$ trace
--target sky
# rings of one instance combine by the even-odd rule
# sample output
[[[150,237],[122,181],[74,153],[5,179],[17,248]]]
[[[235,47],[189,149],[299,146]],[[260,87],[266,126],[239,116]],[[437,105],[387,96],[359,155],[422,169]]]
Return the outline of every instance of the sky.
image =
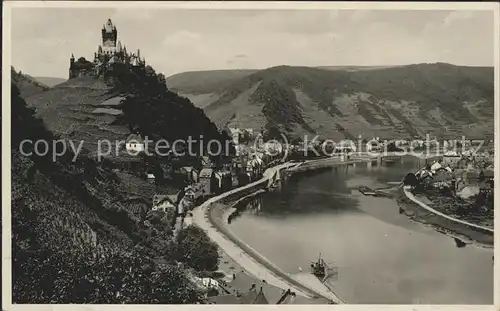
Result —
[[[131,51],[141,48],[141,54],[154,69],[168,76],[186,71],[226,69],[261,69],[279,65],[304,66],[341,66],[345,65],[378,66],[441,62],[471,66],[494,66],[494,20],[493,11],[393,10],[219,10],[153,9],[57,8],[12,8],[12,63],[15,68],[35,77],[56,77],[67,78],[70,54],[92,60],[101,39],[101,28],[109,17],[116,26],[119,40]]]

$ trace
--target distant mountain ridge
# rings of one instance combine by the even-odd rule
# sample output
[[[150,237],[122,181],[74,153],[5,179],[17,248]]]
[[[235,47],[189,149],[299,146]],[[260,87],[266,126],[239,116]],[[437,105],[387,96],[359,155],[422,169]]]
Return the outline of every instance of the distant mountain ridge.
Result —
[[[324,138],[335,139],[351,138],[360,135],[370,138],[374,136],[393,138],[421,135],[454,136],[461,135],[480,137],[493,134],[494,121],[493,112],[493,68],[458,66],[442,63],[386,67],[303,67],[281,66],[260,70],[190,72],[169,77],[167,83],[169,88],[188,98],[197,106],[204,109],[208,116],[221,128],[226,126],[247,127],[282,133],[293,136],[318,134]]]
[[[60,84],[68,80],[64,78],[50,77],[34,77],[34,79],[47,86],[52,87],[56,85]]]

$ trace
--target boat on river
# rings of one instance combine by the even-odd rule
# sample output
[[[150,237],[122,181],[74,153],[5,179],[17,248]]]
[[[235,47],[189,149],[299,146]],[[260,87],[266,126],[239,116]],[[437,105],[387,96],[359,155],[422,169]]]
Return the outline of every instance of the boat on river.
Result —
[[[338,274],[338,268],[332,263],[328,263],[322,258],[321,257],[321,253],[320,253],[317,261],[313,262],[311,262],[311,273],[314,275],[323,283],[328,279],[332,279],[332,277],[335,281]]]

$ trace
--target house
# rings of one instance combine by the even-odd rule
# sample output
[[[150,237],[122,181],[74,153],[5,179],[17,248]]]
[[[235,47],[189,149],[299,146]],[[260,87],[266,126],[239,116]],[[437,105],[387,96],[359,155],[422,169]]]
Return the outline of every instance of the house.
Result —
[[[202,195],[205,196],[212,194],[216,191],[217,187],[217,181],[216,179],[214,170],[210,168],[205,168],[203,169],[202,169],[199,175],[199,183],[203,185],[202,191]]]
[[[130,134],[127,139],[126,142],[126,148],[127,152],[132,153],[139,153],[144,151],[145,150],[145,146],[144,142],[142,138],[139,134]]]
[[[453,151],[448,151],[450,152],[446,152],[443,156],[443,165],[446,166],[451,166],[453,167],[458,166],[459,163],[461,159],[461,157],[458,153]]]
[[[184,191],[184,195],[183,200],[184,198],[188,201],[193,205],[197,203],[200,197],[201,198],[202,196],[203,184],[197,183],[195,183],[185,187]]]
[[[202,278],[201,280],[203,285],[208,288],[218,288],[219,286],[219,282],[211,278]]]
[[[492,169],[485,169],[487,170],[483,170],[483,175],[484,179],[488,181],[489,180],[493,180],[494,178],[494,170]]]
[[[214,166],[214,164],[208,156],[204,156],[201,158],[201,162],[202,168],[213,168]]]
[[[441,168],[442,168],[442,166],[440,162],[441,161],[436,161],[435,163],[431,165],[430,169],[432,172],[433,173],[434,173]]]
[[[154,183],[156,179],[154,174],[149,172],[147,173],[146,174],[146,178],[148,182],[153,183]]]
[[[455,181],[455,177],[454,174],[447,170],[443,168],[437,170],[433,177],[433,186],[437,188],[450,187],[452,187]]]
[[[226,166],[222,169],[221,173],[222,177],[221,184],[221,191],[224,192],[229,191],[233,186],[233,180],[232,170],[230,166]]]
[[[214,171],[215,173],[216,185],[216,189],[214,189],[214,192],[217,193],[221,193],[222,191],[222,172],[218,171]]]
[[[242,132],[240,129],[236,128],[232,128],[230,127],[229,129],[230,135],[232,138],[234,144],[237,145],[239,144],[239,138]]]
[[[185,177],[189,184],[190,183],[194,183],[198,182],[198,171],[194,168],[191,166],[185,166],[180,169],[180,173],[185,176]]]
[[[259,171],[258,162],[254,159],[250,159],[252,160],[248,160],[246,164],[246,174],[248,175],[249,181],[251,181],[255,180],[258,175]]]
[[[244,304],[269,304],[269,302],[264,293],[262,288],[261,286],[259,291],[255,288],[250,289],[249,291],[241,295],[241,303]]]
[[[153,200],[153,205],[152,210],[155,211],[161,211],[166,212],[169,210],[175,210],[177,213],[177,206],[176,202],[177,200],[177,196],[175,195],[154,195]]]
[[[485,181],[479,183],[479,192],[482,193],[489,195],[491,195],[493,192],[493,187],[492,183]]]
[[[257,167],[257,174],[260,176],[264,171],[264,161],[262,160],[263,154],[264,153],[258,153],[255,155],[255,159]]]

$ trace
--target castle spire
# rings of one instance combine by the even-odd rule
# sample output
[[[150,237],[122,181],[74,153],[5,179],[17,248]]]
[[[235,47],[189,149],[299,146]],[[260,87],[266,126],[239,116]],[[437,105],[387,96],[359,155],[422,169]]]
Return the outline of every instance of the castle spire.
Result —
[[[119,54],[122,50],[122,48],[121,41],[118,41],[117,47],[117,51]]]
[[[140,49],[138,49],[137,52],[137,58],[140,59]]]
[[[70,59],[74,60],[75,59],[73,54],[72,52]]]

